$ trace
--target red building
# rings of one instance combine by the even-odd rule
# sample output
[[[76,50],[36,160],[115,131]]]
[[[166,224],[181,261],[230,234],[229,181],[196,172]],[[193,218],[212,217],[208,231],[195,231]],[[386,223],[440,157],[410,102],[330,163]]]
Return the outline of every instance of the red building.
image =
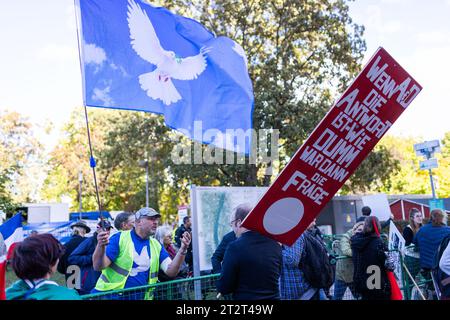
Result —
[[[406,199],[399,199],[390,203],[391,212],[392,212],[396,220],[409,220],[409,212],[412,208],[416,208],[422,212],[424,218],[430,218],[430,209],[428,204],[426,204],[412,200]],[[446,214],[450,214],[450,211],[446,210]]]

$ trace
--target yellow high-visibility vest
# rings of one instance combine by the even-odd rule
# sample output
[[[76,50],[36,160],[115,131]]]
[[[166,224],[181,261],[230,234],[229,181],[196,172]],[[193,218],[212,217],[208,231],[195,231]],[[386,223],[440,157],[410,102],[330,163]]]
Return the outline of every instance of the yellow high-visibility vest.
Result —
[[[124,288],[129,275],[132,269],[133,261],[134,245],[131,236],[131,230],[126,231],[122,231],[120,235],[119,246],[119,254],[116,260],[108,267],[104,269],[96,284],[95,289],[99,291],[107,291],[123,289]],[[155,284],[158,280],[159,264],[159,260],[161,248],[161,244],[155,239],[150,237],[149,240],[151,258],[148,284]],[[153,300],[153,290],[147,290],[145,297],[146,300]]]

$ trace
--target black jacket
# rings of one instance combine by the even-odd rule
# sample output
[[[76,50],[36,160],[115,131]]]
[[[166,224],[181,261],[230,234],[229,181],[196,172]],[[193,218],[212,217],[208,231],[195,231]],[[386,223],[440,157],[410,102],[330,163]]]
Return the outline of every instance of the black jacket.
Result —
[[[186,228],[184,224],[183,224],[176,230],[175,235],[175,241],[179,249],[181,246],[181,240],[182,236],[186,231],[192,234],[191,228]],[[193,266],[192,244],[192,240],[187,250],[187,255],[186,253],[185,261],[189,266],[190,270],[192,270]]]
[[[362,296],[363,300],[390,300],[390,286],[386,272],[385,264],[387,247],[377,235],[365,235],[361,233],[358,233],[351,238],[352,257],[354,266],[354,284],[356,289]],[[377,266],[379,271],[379,279],[377,278],[378,274],[372,267]],[[374,283],[376,288],[367,286],[369,281],[369,285]],[[377,280],[379,280],[380,287],[376,286]]]
[[[68,262],[68,258],[73,251],[84,241],[87,239],[83,237],[78,235],[75,235],[64,245],[65,251],[62,257],[61,257],[57,267],[58,272],[65,275],[67,280],[68,275],[66,275],[66,271],[68,266],[69,266]]]
[[[233,294],[233,299],[238,300],[280,299],[279,286],[279,280],[281,272],[282,262],[282,249],[278,242],[253,231],[249,231],[244,233],[237,239],[229,244],[226,250],[222,266],[221,276],[217,283],[218,291],[223,294]]]
[[[221,271],[222,267],[222,263],[225,253],[226,250],[228,246],[232,241],[236,240],[236,236],[233,230],[225,235],[211,258],[212,267],[212,271],[214,274],[222,272]]]
[[[94,252],[97,245],[97,233],[96,231],[92,237],[88,238],[84,241],[72,252],[67,261],[69,265],[78,265],[81,270],[80,278],[81,276],[80,282],[81,288],[77,291],[81,294],[89,294],[95,286],[97,281],[101,274],[101,272],[93,270],[93,266],[92,257]]]

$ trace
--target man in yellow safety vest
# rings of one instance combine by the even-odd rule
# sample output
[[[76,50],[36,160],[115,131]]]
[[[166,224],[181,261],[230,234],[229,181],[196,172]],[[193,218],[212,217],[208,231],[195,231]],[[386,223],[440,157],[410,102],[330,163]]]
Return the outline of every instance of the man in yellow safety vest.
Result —
[[[97,237],[98,242],[93,255],[93,266],[96,271],[103,271],[92,293],[144,286],[158,282],[158,273],[160,269],[170,277],[175,277],[178,273],[187,253],[187,249],[191,241],[191,235],[187,232],[183,235],[181,247],[174,259],[172,260],[166,250],[161,246],[157,240],[152,237],[155,233],[159,223],[160,214],[151,208],[145,207],[137,211],[135,215],[135,227],[131,230],[119,232],[115,234],[108,239],[108,233],[103,231],[99,232]],[[139,290],[139,292],[133,292],[133,299],[153,299],[153,290]],[[130,299],[130,295],[124,294],[123,297]]]

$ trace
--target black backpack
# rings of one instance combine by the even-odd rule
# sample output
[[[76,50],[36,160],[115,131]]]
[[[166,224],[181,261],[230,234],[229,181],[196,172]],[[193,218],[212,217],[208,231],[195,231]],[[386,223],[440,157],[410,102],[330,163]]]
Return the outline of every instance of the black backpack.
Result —
[[[450,235],[448,235],[442,239],[437,251],[434,257],[434,262],[432,271],[434,280],[435,280],[442,297],[450,298],[450,275],[445,273],[439,266],[439,263],[444,251],[450,243]]]
[[[322,241],[316,238],[308,232],[305,232],[305,256],[300,260],[299,267],[303,272],[306,280],[313,288],[322,289],[328,289],[334,284],[334,269],[331,263],[325,246]]]

